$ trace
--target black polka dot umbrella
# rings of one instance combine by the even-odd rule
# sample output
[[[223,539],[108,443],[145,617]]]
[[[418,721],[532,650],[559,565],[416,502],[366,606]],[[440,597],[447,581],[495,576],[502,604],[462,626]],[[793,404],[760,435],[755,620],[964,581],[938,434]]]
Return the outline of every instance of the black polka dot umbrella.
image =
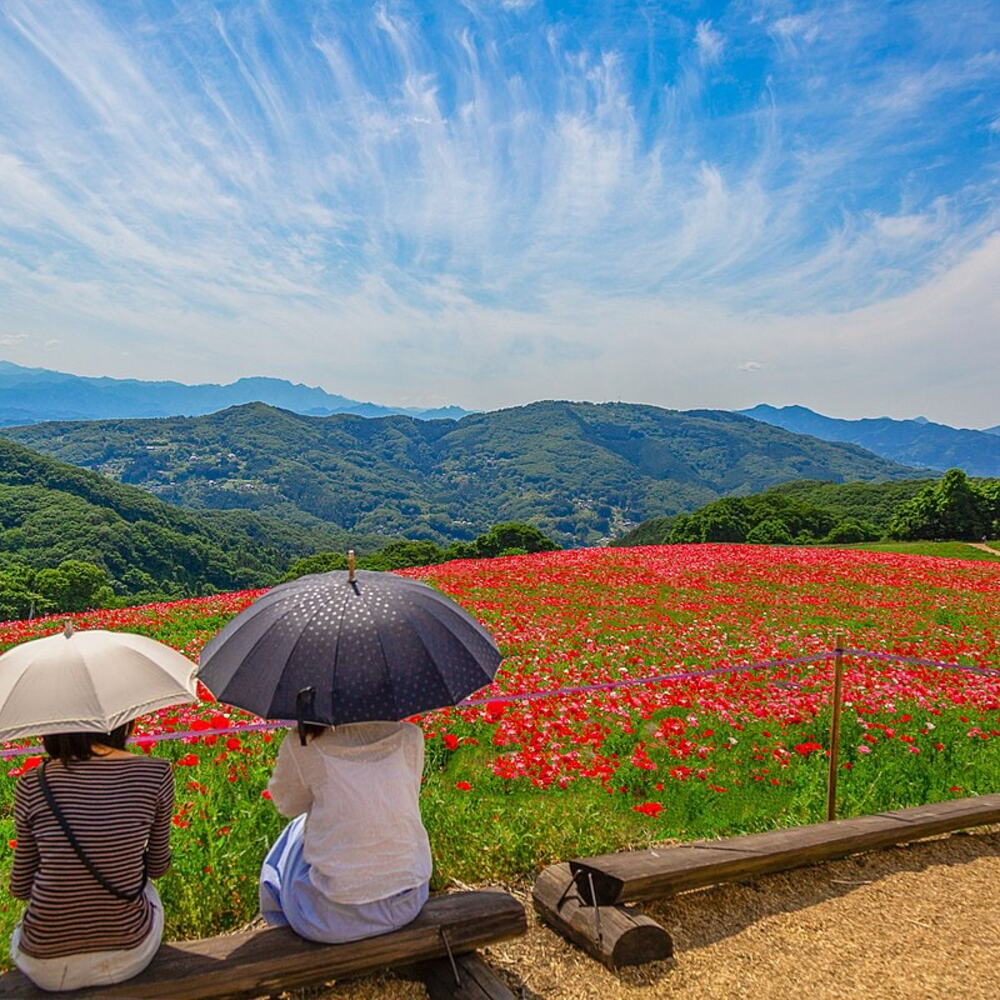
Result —
[[[306,576],[274,588],[227,624],[206,646],[201,655],[198,679],[221,701],[265,717],[333,725],[360,721],[393,720],[455,704],[492,680],[502,658],[490,634],[460,606],[425,584],[393,574],[351,570]]]

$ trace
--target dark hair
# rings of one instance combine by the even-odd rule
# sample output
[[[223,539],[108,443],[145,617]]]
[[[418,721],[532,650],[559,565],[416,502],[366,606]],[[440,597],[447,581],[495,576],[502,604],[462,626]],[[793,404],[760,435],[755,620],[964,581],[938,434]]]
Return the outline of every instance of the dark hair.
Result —
[[[308,740],[316,739],[330,727],[314,723],[303,723],[303,733]]]
[[[74,760],[81,761],[99,756],[92,748],[93,744],[98,744],[116,749],[124,749],[128,738],[134,727],[134,720],[130,720],[107,733],[93,732],[69,732],[44,735],[42,739],[44,748],[49,757],[67,763]]]

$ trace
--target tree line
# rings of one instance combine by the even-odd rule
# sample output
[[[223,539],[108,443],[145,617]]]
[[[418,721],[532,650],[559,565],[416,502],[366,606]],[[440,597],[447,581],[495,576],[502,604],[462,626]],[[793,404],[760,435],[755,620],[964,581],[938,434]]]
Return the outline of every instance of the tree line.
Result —
[[[69,613],[101,608],[128,606],[133,603],[175,599],[181,595],[172,590],[160,593],[146,588],[140,595],[117,594],[111,576],[103,567],[84,560],[68,559],[53,567],[35,568],[19,563],[8,563],[0,572],[0,620],[10,620],[64,612]],[[367,553],[362,550],[357,564],[363,569],[388,570],[435,564],[458,558],[485,558],[556,550],[560,547],[534,526],[518,522],[508,522],[494,526],[471,542],[457,542],[445,547],[423,540],[398,540]],[[346,568],[346,553],[321,551],[295,561],[281,579],[287,581],[304,575]]]
[[[882,540],[969,540],[1000,536],[1000,480],[972,480],[960,469],[951,469],[940,479],[926,483],[912,496],[888,506],[879,502],[879,486],[867,483],[868,508],[854,501],[847,515],[833,502],[819,503],[811,500],[808,492],[792,495],[781,489],[746,497],[732,497],[714,501],[691,513],[648,521],[617,541],[623,545],[723,542],[778,545],[845,544]],[[828,484],[816,484],[815,494],[821,497]],[[885,492],[896,489],[900,484],[885,484]],[[867,509],[871,515],[871,520],[861,512]],[[845,491],[855,484],[844,484]]]
[[[434,565],[455,559],[472,558],[489,558],[559,550],[560,546],[533,525],[520,522],[505,522],[494,526],[471,542],[455,542],[445,547],[426,540],[401,540],[392,542],[370,553],[361,553],[357,561],[358,569],[388,571],[418,566]],[[288,581],[309,574],[347,569],[347,556],[341,552],[320,552],[295,561],[282,579]]]

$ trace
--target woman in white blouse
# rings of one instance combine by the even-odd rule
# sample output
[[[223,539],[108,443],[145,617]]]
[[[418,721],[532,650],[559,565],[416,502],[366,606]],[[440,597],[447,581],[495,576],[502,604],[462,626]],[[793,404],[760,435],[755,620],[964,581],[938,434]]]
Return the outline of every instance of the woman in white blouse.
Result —
[[[423,731],[411,723],[365,722],[334,727],[306,726],[306,745],[293,730],[282,742],[269,786],[272,802],[282,815],[296,817],[284,830],[264,860],[260,881],[261,914],[269,925],[288,925],[303,938],[330,943],[341,943],[387,933],[413,921],[426,901],[432,865],[429,843],[419,812],[419,795],[424,755]]]

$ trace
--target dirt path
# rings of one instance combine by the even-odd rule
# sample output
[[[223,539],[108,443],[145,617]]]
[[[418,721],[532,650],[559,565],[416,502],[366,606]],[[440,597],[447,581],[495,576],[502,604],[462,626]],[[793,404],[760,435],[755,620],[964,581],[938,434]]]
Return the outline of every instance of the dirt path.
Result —
[[[614,975],[538,924],[532,913],[528,936],[487,950],[488,961],[514,984],[524,985],[527,1000],[800,1000],[806,996],[813,1000],[992,1000],[1000,994],[1000,827],[927,842],[691,894],[646,909],[672,932],[677,950],[675,960]],[[366,980],[320,994],[330,1000],[422,1000],[426,992],[417,984],[390,980]],[[526,886],[514,890],[528,903]]]
[[[996,557],[1000,558],[1000,550],[997,549],[985,543],[979,542],[969,542],[968,544],[972,547],[991,554]]]

